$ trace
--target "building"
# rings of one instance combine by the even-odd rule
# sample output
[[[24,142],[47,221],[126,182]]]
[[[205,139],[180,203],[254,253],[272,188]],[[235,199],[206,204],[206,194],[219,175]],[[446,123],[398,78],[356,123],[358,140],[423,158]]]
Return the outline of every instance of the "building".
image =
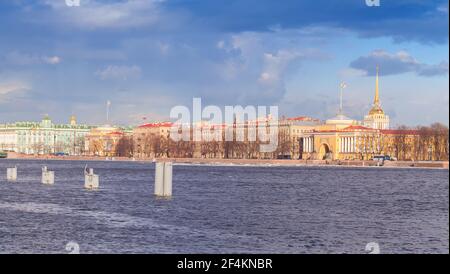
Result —
[[[308,154],[312,153],[314,150],[313,136],[312,135],[316,127],[321,124],[320,120],[305,116],[301,116],[297,117],[293,117],[279,120],[279,137],[279,144],[282,148],[281,154],[278,158],[303,159],[308,158]],[[285,137],[285,134],[288,134],[288,138]]]
[[[239,134],[249,135],[250,129],[257,128],[262,124],[268,125],[275,123],[268,117],[261,117],[253,121],[235,122],[231,124],[216,125],[203,121],[194,125],[190,132],[196,131],[200,132],[203,138],[201,142],[175,142],[169,138],[172,123],[152,123],[139,126],[133,131],[134,151],[136,157],[191,157],[214,158],[250,158],[324,160],[346,160],[369,159],[378,154],[399,155],[400,148],[394,149],[394,143],[398,145],[399,137],[406,135],[405,142],[414,142],[416,131],[398,131],[389,129],[389,118],[382,109],[379,98],[379,77],[377,68],[374,103],[362,122],[345,115],[342,106],[342,92],[340,106],[337,115],[324,121],[304,116],[276,120],[278,129],[278,142],[276,151],[262,153],[259,148],[262,142],[256,141],[251,141],[247,138],[238,138]],[[211,137],[217,127],[222,127],[222,136]],[[225,140],[225,131],[233,132],[234,140]],[[403,158],[407,158],[414,153],[403,153]]]
[[[79,155],[83,153],[84,147],[84,136],[90,131],[91,127],[87,125],[78,125],[76,121],[76,117],[72,115],[68,124],[54,124],[47,114],[40,122],[20,122],[0,124],[0,150],[17,152],[27,154],[41,154],[62,153],[72,155]]]
[[[413,160],[421,158],[415,150],[415,143],[419,142],[420,137],[419,131],[415,130],[401,130],[389,129],[389,116],[385,114],[381,106],[379,98],[379,75],[377,66],[374,101],[372,106],[362,122],[346,117],[342,112],[342,106],[337,116],[327,120],[325,123],[318,124],[311,129],[303,132],[300,136],[295,136],[297,141],[302,143],[298,159],[339,160],[365,160],[370,159],[375,155],[389,155],[404,160]],[[429,158],[436,159],[439,157]]]
[[[92,128],[85,136],[85,155],[107,157],[122,156],[119,150],[121,144],[129,139],[132,133],[131,128],[124,128],[107,125],[103,126],[97,127]]]
[[[162,122],[160,123],[150,123],[144,124],[133,129],[133,146],[134,156],[142,158],[151,157],[161,157],[165,149],[164,148],[169,139],[170,131],[172,124],[171,122]]]
[[[384,113],[379,103],[378,72],[378,67],[377,70],[374,104],[363,122],[348,117],[343,113],[342,102],[342,92],[341,95],[341,101],[339,111],[337,115],[315,126],[309,131],[302,134],[298,137],[298,141],[303,143],[302,149],[299,153],[299,159],[334,160],[346,160],[363,159],[365,154],[367,158],[383,151],[376,150],[376,137],[380,134],[380,130],[389,127],[389,119]]]
[[[96,128],[87,137],[86,145],[91,154],[104,156],[123,151],[121,155],[132,155],[138,158],[155,158],[164,157],[178,158],[235,158],[258,159],[291,159],[314,160],[367,160],[376,155],[389,155],[402,160],[429,160],[448,159],[448,129],[439,125],[421,130],[395,130],[389,128],[389,116],[384,113],[379,100],[379,74],[377,69],[375,84],[375,94],[372,107],[362,121],[348,117],[344,113],[342,106],[342,91],[340,106],[337,115],[324,121],[304,116],[288,118],[283,118],[275,120],[270,116],[258,118],[254,120],[238,121],[236,118],[232,124],[214,124],[208,121],[200,121],[193,124],[180,125],[179,131],[183,126],[186,139],[176,141],[170,136],[174,124],[170,122],[144,124],[133,129],[131,141],[115,128]],[[268,134],[273,126],[277,127],[276,149],[264,152],[261,148],[265,144],[260,137],[259,130],[263,127]],[[201,136],[201,140],[196,140],[195,136]],[[96,145],[95,140],[100,143]]]

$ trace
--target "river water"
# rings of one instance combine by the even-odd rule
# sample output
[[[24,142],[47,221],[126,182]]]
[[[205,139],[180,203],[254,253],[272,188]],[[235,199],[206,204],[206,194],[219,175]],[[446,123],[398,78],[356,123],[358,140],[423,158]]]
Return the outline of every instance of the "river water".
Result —
[[[174,165],[173,173],[173,196],[170,200],[153,197],[154,164],[134,162],[87,162],[100,176],[100,189],[95,191],[84,190],[84,161],[43,161],[0,159],[0,253],[67,253],[66,244],[75,241],[80,253],[365,253],[366,243],[374,242],[379,245],[381,253],[449,253],[449,170],[331,167],[283,167]],[[41,168],[44,164],[56,173],[55,185],[47,186],[40,183]],[[18,182],[6,182],[6,167],[18,166]]]

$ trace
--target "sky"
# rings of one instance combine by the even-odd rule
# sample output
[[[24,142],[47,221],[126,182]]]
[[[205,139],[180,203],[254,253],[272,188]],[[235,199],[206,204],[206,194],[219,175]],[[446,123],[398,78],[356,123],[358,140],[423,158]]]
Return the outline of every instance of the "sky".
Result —
[[[0,123],[19,121],[39,121],[46,113],[57,123],[67,123],[70,115],[76,115],[79,123],[102,124],[106,119],[106,101],[111,101],[110,119],[117,125],[137,125],[144,122],[168,120],[170,109],[178,105],[192,106],[192,97],[201,97],[203,105],[279,106],[279,116],[309,116],[324,120],[335,115],[339,106],[339,84],[343,81],[347,83],[343,101],[345,114],[351,118],[361,120],[371,107],[374,93],[376,65],[380,70],[380,98],[383,109],[391,117],[391,127],[427,125],[437,121],[449,125],[449,51],[448,0],[381,0],[379,6],[367,6],[365,0],[282,0],[80,0],[80,6],[67,5],[65,0],[0,0]]]

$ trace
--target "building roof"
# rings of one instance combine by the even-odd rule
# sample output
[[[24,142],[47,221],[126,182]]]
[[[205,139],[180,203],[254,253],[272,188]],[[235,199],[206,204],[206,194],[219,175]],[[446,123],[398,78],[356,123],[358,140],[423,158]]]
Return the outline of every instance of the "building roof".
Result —
[[[305,116],[298,116],[296,117],[290,117],[286,119],[289,121],[320,121],[317,119],[315,119],[311,117]]]
[[[345,131],[360,131],[369,130],[373,130],[375,129],[359,125],[353,125],[349,126],[343,129]]]
[[[355,123],[355,120],[348,117],[343,114],[338,114],[338,115],[330,119],[326,120],[326,124],[344,125],[351,125]]]
[[[417,130],[399,129],[385,129],[380,131],[384,134],[399,135],[418,135],[419,133],[419,131]]]
[[[344,128],[338,129],[314,129],[313,132],[322,133],[330,133],[349,132],[373,131],[377,131],[377,129],[375,129],[359,125],[351,125]]]
[[[170,127],[174,124],[171,122],[158,122],[156,123],[149,123],[138,126],[138,128],[148,128],[165,127]]]

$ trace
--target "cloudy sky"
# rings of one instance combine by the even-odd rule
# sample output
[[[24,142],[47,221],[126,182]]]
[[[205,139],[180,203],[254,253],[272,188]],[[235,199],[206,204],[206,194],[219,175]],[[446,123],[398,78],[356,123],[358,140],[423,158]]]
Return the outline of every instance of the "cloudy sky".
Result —
[[[338,88],[341,81],[347,82],[344,103],[346,115],[360,120],[372,104],[375,67],[379,64],[381,76],[380,89],[383,108],[391,117],[393,126],[404,124],[412,126],[437,122],[448,124],[449,108],[448,1],[382,0],[380,7],[368,7],[363,0],[282,0],[80,0],[80,7],[68,7],[65,0],[0,0],[0,123],[21,120],[38,120],[47,113],[57,122],[66,122],[71,113],[77,115],[79,122],[93,124],[105,122],[105,105],[107,100],[112,101],[111,118],[117,124],[140,124],[145,116],[148,120],[166,120],[171,108],[177,105],[192,105],[192,97],[201,97],[204,105],[279,105],[280,115],[293,116],[306,115],[321,119],[335,115],[338,108]]]

